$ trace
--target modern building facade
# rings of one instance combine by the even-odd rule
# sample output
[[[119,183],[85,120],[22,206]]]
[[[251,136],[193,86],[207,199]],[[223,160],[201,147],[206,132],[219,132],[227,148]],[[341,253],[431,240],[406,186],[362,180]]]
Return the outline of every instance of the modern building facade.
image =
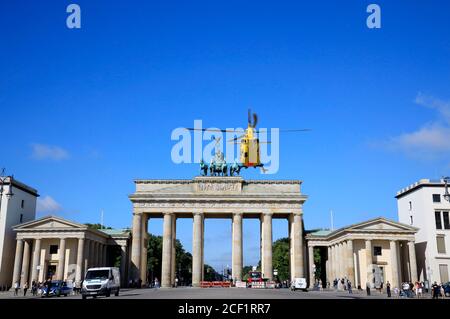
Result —
[[[13,226],[35,219],[36,211],[36,200],[39,195],[36,189],[26,185],[11,177],[7,177],[0,180],[0,269],[0,289],[5,290],[11,286],[13,271],[15,248],[15,234],[13,230]]]
[[[33,280],[42,282],[49,278],[56,280],[64,280],[75,282],[83,280],[86,270],[91,267],[114,266],[114,256],[120,256],[120,267],[122,284],[126,283],[128,264],[128,245],[130,233],[126,231],[110,230],[98,230],[89,228],[88,226],[53,216],[49,216],[21,224],[14,227],[16,238],[14,265],[11,284],[18,282],[22,288],[27,281],[29,285]]]
[[[380,283],[390,282],[392,287],[400,287],[401,282],[417,281],[416,257],[414,246],[414,235],[418,230],[414,227],[380,217],[375,219],[352,225],[332,231],[318,231],[309,233],[306,237],[308,247],[309,273],[309,282],[311,287],[316,280],[314,260],[314,249],[319,249],[322,262],[322,267],[325,272],[320,279],[332,284],[335,279],[349,280],[353,286],[365,289],[368,285],[372,288],[379,287]]]
[[[398,214],[400,222],[419,228],[415,236],[417,258],[419,278],[423,281],[444,283],[449,281],[450,259],[450,222],[449,218],[450,210],[450,202],[444,197],[445,191],[445,184],[443,180],[435,180],[423,179],[399,191],[396,196],[398,205]]]

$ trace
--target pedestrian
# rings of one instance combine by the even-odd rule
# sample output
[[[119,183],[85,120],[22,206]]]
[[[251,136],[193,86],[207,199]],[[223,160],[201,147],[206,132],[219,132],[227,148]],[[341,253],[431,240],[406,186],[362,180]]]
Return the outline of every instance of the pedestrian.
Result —
[[[436,281],[435,281],[432,286],[431,289],[432,287],[432,298],[434,299],[438,299],[440,294],[440,287],[437,283]]]
[[[37,284],[35,280],[33,280],[32,283],[31,287],[32,295],[35,296],[37,295]]]
[[[440,295],[442,298],[443,300],[445,297],[445,291],[444,286],[441,282],[440,289]]]
[[[14,285],[14,296],[18,296],[18,292],[20,288],[19,284],[20,283],[16,281]]]
[[[46,297],[49,297],[50,291],[52,284],[50,276],[46,281],[45,283],[46,291]]]
[[[348,279],[347,283],[347,287],[349,295],[350,294],[352,294],[352,285],[350,281]]]
[[[398,287],[394,287],[394,294],[398,299],[399,295],[399,288]]]
[[[387,281],[386,287],[387,295],[390,299],[391,296],[391,286],[389,281]]]
[[[370,284],[368,281],[366,284],[366,292],[367,296],[370,296],[371,294],[370,288]]]
[[[23,287],[23,296],[27,296],[26,295],[28,288],[28,282],[26,282]]]
[[[155,277],[155,288],[159,288],[159,281],[157,277]]]
[[[175,288],[179,287],[178,286],[178,277],[176,277],[175,280]]]
[[[422,282],[417,282],[416,290],[417,296],[417,298],[421,298],[422,296],[423,291],[423,287],[421,283]]]

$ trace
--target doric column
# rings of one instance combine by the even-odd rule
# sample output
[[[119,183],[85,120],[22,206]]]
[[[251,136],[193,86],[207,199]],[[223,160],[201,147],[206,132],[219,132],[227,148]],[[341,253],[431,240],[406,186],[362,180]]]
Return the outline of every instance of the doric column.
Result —
[[[145,213],[141,218],[141,224],[142,222],[141,231],[141,257],[140,276],[143,285],[146,284],[147,280],[147,269],[148,271],[147,265],[148,259],[147,255],[148,249],[148,217]]]
[[[335,272],[335,266],[334,245],[330,245],[329,248],[329,258],[330,262],[329,266],[330,270],[330,285],[336,277]]]
[[[82,276],[83,261],[84,253],[84,238],[78,238],[77,257],[76,264],[76,268],[75,281],[77,282],[81,282]]]
[[[204,266],[204,237],[205,221],[205,217],[204,214],[201,223],[201,281],[203,281],[205,277],[204,274],[205,267]]]
[[[263,244],[264,250],[263,248],[264,255],[262,260],[263,264],[264,273],[263,274],[264,278],[269,278],[267,279],[272,280],[273,276],[272,253],[272,212],[263,212]],[[294,258],[297,268],[297,261],[298,253],[295,249],[295,242],[294,247],[295,254]],[[295,233],[294,236],[295,238]]]
[[[304,271],[303,262],[304,264],[303,255],[303,223],[301,210],[292,214],[291,221],[292,219],[291,230],[292,256],[291,262],[293,266],[292,268],[293,274],[293,278],[300,278],[304,277]],[[272,237],[272,219],[270,221],[270,237]],[[272,243],[272,238],[270,239]]]
[[[238,212],[233,214],[232,219],[232,277],[233,281],[242,281],[243,256],[243,252],[242,231],[242,213]]]
[[[127,285],[126,284],[126,276],[125,278],[126,266],[127,256],[126,249],[126,245],[121,245],[121,257],[120,266],[120,270],[122,285],[123,286]]]
[[[60,241],[59,247],[59,251],[57,271],[57,280],[62,280],[66,279],[64,277],[65,260],[66,240],[65,238],[61,238]]]
[[[89,268],[91,268],[96,267],[95,262],[95,242],[94,240],[90,240],[89,242],[90,247],[89,248]]]
[[[192,286],[197,288],[200,284],[202,273],[203,264],[202,261],[202,240],[203,236],[202,234],[203,226],[202,228],[203,218],[203,214],[195,211],[193,218],[193,252],[192,263],[193,261],[192,270]]]
[[[333,258],[333,273],[334,277],[333,280],[336,279],[337,279],[339,272],[338,265],[339,267],[339,262],[337,258],[337,251],[338,247],[337,244],[333,244],[332,246]]]
[[[177,219],[175,214],[172,219],[172,246],[171,265],[171,283],[173,287],[175,285],[176,271],[176,219]]]
[[[28,283],[29,274],[30,254],[31,248],[30,250],[30,245],[29,241],[25,240],[24,243],[24,249],[22,265],[21,277],[21,281],[20,286],[23,287],[23,286],[27,281]]]
[[[16,245],[16,249],[14,265],[13,276],[13,281],[11,286],[13,287],[16,282],[20,284],[20,279],[21,271],[23,256],[24,240],[22,239],[17,239]]]
[[[163,236],[162,259],[162,270],[161,287],[171,287],[171,269],[172,247],[172,230],[173,224],[172,226],[173,213],[164,213]]]
[[[83,266],[84,268],[82,272],[82,279],[84,279],[84,275],[88,269],[89,268],[89,264],[90,248],[90,240],[86,239],[85,241],[84,258],[84,264]]]
[[[308,245],[308,249],[309,267],[309,287],[312,288],[313,288],[315,281],[315,274],[314,267],[315,269],[314,256],[314,246],[310,245]]]
[[[130,277],[136,282],[140,277],[141,259],[141,255],[142,251],[141,247],[142,229],[141,231],[142,225],[141,221],[142,219],[142,215],[134,212],[133,217],[132,237],[131,258],[131,272]]]
[[[109,266],[108,263],[108,257],[107,259],[108,255],[107,253],[108,251],[108,246],[106,242],[103,246],[103,266]]]
[[[372,268],[373,261],[372,250],[372,244],[371,240],[366,240],[365,243],[366,264],[366,272],[367,276],[366,281],[367,279],[366,286],[368,281],[372,289],[372,281],[373,277]]]
[[[264,267],[264,239],[263,241],[264,235],[264,220],[263,215],[260,215],[260,257],[261,267],[261,271],[264,275],[265,270]],[[293,269],[293,266],[290,268]],[[293,274],[293,270],[291,273]],[[292,266],[292,263],[291,264]]]
[[[294,279],[294,275],[293,252],[293,214],[289,214],[288,219],[287,217],[288,223],[288,230],[289,246],[289,250],[290,278],[292,282]]]
[[[341,244],[341,278],[348,278],[347,267],[348,256],[347,247],[347,242],[345,241],[344,240]]]
[[[327,246],[327,256],[326,279],[331,283],[334,278],[333,279],[332,270],[332,254],[331,247],[329,246]]]
[[[98,242],[95,242],[95,267],[99,267],[100,265],[100,245],[102,245]]]
[[[335,256],[336,254],[336,272],[337,278],[341,278],[341,243],[337,243],[335,247],[336,249]]]
[[[39,275],[38,266],[40,266],[40,261],[41,253],[40,255],[41,249],[41,238],[40,240],[39,238],[34,240],[34,244],[33,259],[31,280],[37,282],[39,278]]]
[[[411,276],[410,274],[411,282],[414,283],[418,281],[417,269],[416,256],[415,249],[415,245],[414,241],[408,241],[409,260],[410,264],[410,268]]]
[[[390,243],[390,258],[392,274],[392,279],[391,286],[392,288],[396,287],[400,287],[399,279],[398,258],[397,253],[398,255],[397,247],[397,243],[395,240],[391,240]]]
[[[347,239],[347,275],[353,287],[356,283],[355,280],[355,276],[354,259],[353,244],[353,240],[349,239],[348,241]]]

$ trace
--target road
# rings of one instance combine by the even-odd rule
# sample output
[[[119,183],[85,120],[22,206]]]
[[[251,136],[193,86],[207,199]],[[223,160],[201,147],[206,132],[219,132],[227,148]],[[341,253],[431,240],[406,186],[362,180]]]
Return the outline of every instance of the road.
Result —
[[[202,288],[180,287],[181,288],[163,289],[146,288],[140,289],[122,289],[118,297],[112,296],[109,298],[120,299],[380,299],[387,298],[386,294],[381,294],[377,292],[372,292],[371,296],[366,296],[365,291],[356,291],[352,294],[349,294],[345,291],[307,291],[309,292],[297,291],[293,292],[288,289],[256,289],[234,288]],[[0,298],[9,298],[22,299],[41,298],[28,295],[24,297],[20,295],[15,297],[12,292],[1,292]],[[62,299],[81,299],[80,294],[66,297],[59,297]],[[423,298],[430,298],[428,295]],[[58,299],[56,296],[52,298]]]

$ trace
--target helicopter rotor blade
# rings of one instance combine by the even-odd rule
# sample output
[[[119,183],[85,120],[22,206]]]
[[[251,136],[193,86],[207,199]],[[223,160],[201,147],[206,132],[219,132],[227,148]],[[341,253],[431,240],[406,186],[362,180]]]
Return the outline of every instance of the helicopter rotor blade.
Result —
[[[303,132],[312,131],[312,129],[279,129],[279,132]],[[267,132],[267,129],[261,129],[256,131],[258,133],[263,132]]]
[[[238,137],[234,137],[233,139],[228,140],[228,142],[235,141],[242,139],[245,135],[246,134],[239,136]]]
[[[243,132],[243,130],[241,129],[236,130],[224,129],[217,129],[201,128],[203,129],[195,128],[183,128],[190,131],[200,131],[207,132],[205,131],[212,132],[221,132],[225,133],[229,132],[232,133],[239,132]]]

